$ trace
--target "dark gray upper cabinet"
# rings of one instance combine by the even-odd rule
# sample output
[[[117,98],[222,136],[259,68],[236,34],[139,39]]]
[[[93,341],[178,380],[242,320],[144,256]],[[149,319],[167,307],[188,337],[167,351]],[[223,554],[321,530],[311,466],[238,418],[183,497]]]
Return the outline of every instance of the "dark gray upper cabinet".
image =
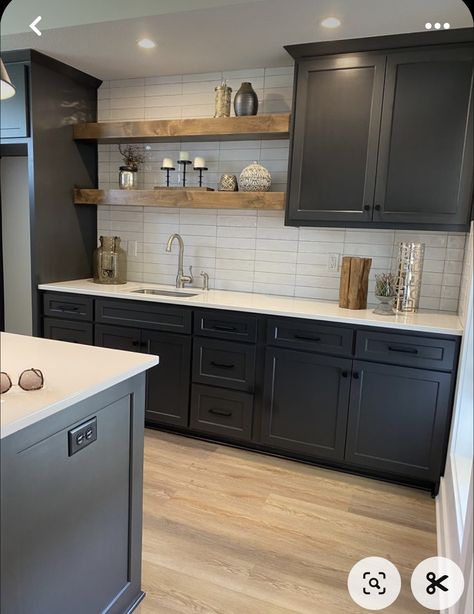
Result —
[[[385,56],[358,54],[311,60],[301,62],[298,67],[289,187],[289,205],[287,216],[290,223],[318,221],[346,222],[371,220],[372,214],[385,63]]]
[[[473,183],[473,123],[472,119],[473,65],[472,29],[455,32],[426,33],[294,46],[286,49],[297,59],[286,217],[288,225],[339,226],[467,230],[471,218]]]
[[[374,221],[436,225],[465,224],[468,220],[471,207],[473,167],[472,102],[473,49],[461,48],[412,51],[388,55],[382,117],[374,215]]]
[[[6,64],[7,72],[16,91],[14,96],[1,102],[0,106],[1,120],[1,124],[0,137],[2,140],[8,138],[24,138],[29,136],[29,128],[28,124],[29,118],[28,107],[27,84],[27,66],[22,63]]]

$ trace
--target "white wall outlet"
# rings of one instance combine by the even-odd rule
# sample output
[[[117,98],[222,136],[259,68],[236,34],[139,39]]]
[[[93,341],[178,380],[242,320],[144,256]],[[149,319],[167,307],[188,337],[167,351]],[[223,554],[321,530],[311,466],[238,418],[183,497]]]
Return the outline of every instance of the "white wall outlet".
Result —
[[[136,257],[138,253],[138,249],[137,242],[136,240],[128,240],[127,245],[127,252],[130,257]]]
[[[337,253],[330,253],[328,256],[328,263],[327,265],[328,271],[334,272],[338,272],[339,270],[339,265],[340,255]]]

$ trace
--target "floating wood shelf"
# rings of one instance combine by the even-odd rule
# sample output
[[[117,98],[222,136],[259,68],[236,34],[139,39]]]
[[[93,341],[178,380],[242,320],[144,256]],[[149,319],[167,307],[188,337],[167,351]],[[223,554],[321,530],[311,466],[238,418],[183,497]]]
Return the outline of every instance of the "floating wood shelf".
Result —
[[[284,209],[285,196],[284,192],[230,192],[214,191],[214,192],[179,189],[169,190],[165,189],[141,190],[126,190],[116,189],[106,190],[78,188],[74,190],[74,202],[79,205],[115,205],[190,208],[237,209],[259,209],[280,210]]]
[[[74,140],[93,140],[101,143],[130,142],[172,141],[182,138],[188,140],[248,140],[264,138],[269,139],[284,139],[289,137],[289,114],[275,114],[269,115],[246,116],[223,118],[208,118],[132,121],[86,123],[74,125]]]

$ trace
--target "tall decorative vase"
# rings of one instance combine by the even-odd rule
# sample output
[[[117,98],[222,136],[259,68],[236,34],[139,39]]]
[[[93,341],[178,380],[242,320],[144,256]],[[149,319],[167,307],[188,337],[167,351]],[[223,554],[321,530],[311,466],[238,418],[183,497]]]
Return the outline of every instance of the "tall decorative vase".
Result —
[[[251,83],[247,82],[243,82],[240,88],[237,92],[234,99],[234,110],[236,116],[246,116],[257,115],[258,109],[258,98],[256,93],[253,89]]]
[[[226,117],[230,117],[231,101],[231,97],[232,89],[224,82],[220,85],[215,87],[215,111],[214,118]]]
[[[401,242],[399,249],[399,257],[396,286],[397,290],[395,305],[396,311],[407,313],[413,313],[418,311],[421,289],[422,274],[425,245],[421,243],[405,242]]]

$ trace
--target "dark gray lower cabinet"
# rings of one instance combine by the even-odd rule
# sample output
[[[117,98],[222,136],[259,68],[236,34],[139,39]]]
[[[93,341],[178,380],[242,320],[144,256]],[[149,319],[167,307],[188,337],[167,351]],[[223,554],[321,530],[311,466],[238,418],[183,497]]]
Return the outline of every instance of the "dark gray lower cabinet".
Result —
[[[188,426],[189,408],[190,373],[191,351],[191,337],[177,334],[148,331],[142,331],[142,339],[148,353],[159,355],[160,361],[158,365],[147,372],[147,389],[145,409],[145,418],[147,423],[178,426],[186,428]]]
[[[451,375],[446,373],[359,361],[354,361],[352,378],[346,454],[346,460],[355,465],[408,478],[437,482],[444,463],[444,453],[449,426],[451,402]]]
[[[444,467],[460,338],[427,334],[282,317],[270,317],[208,309],[199,310],[133,301],[105,299],[46,293],[44,297],[44,337],[81,343],[92,343],[104,347],[159,355],[161,363],[147,372],[145,410],[146,424],[203,436],[263,450],[267,449],[315,463],[327,461],[357,472],[436,489]]]
[[[262,441],[274,447],[288,450],[295,453],[322,459],[343,460],[344,453],[350,384],[351,360],[302,352],[269,348],[266,353],[263,414],[262,419]]]
[[[144,352],[159,355],[161,363],[147,372],[145,411],[145,418],[147,423],[169,425],[183,427],[188,427],[191,348],[191,340],[189,336],[128,327],[105,325],[99,325],[95,326],[95,345],[127,351]]]

